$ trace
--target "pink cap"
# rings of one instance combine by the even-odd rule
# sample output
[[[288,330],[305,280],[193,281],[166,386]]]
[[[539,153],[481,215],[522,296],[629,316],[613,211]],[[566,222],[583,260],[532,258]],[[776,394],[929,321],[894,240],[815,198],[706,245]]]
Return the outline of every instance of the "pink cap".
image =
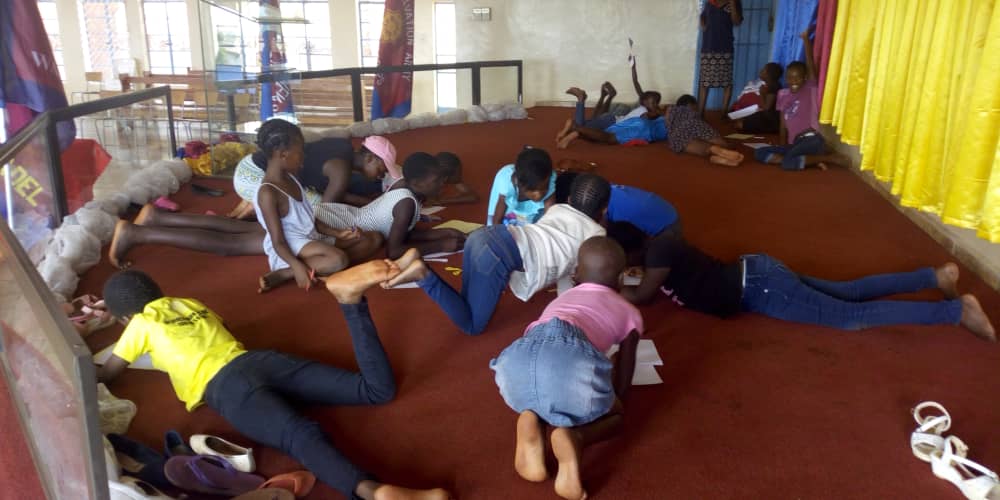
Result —
[[[402,177],[402,173],[400,168],[396,163],[396,149],[389,140],[381,136],[369,136],[361,143],[364,147],[383,160],[388,172],[388,175],[394,179],[398,179]]]

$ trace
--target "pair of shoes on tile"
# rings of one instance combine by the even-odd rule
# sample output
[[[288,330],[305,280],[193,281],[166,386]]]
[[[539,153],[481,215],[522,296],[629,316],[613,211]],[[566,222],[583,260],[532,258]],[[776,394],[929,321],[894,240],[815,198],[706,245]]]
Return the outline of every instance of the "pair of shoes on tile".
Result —
[[[234,469],[241,472],[250,473],[254,472],[256,467],[252,449],[239,446],[233,443],[219,437],[203,434],[193,434],[190,439],[190,447],[196,455],[200,455],[220,457],[230,463]]]
[[[911,435],[911,450],[916,457],[931,464],[932,472],[938,477],[954,484],[969,500],[985,500],[989,498],[1000,498],[1000,477],[993,471],[967,458],[968,446],[956,436],[943,434],[951,427],[951,416],[943,406],[933,401],[919,403],[912,411],[914,418],[918,425]],[[924,415],[925,410],[929,410],[928,415]]]

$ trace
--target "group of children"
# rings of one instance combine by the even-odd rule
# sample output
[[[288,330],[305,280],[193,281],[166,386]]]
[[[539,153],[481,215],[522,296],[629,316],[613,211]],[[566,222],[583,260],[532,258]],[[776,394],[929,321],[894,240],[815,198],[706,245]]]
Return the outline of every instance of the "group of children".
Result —
[[[381,483],[340,454],[314,423],[294,410],[290,401],[303,400],[321,404],[383,404],[395,397],[394,378],[364,298],[369,287],[416,283],[462,332],[474,336],[485,332],[506,287],[522,302],[562,280],[572,282],[517,339],[490,362],[501,397],[517,415],[514,468],[523,479],[536,482],[547,479],[545,432],[558,466],[553,488],[564,499],[585,499],[580,456],[586,445],[613,436],[619,429],[644,319],[637,307],[663,294],[682,306],[723,318],[747,311],[786,320],[852,330],[892,324],[959,324],[983,339],[995,340],[995,331],[975,297],[957,293],[958,267],[951,263],[908,273],[871,276],[848,282],[833,282],[796,274],[778,260],[763,254],[747,254],[732,262],[719,261],[684,240],[677,210],[664,198],[633,186],[614,185],[592,172],[556,171],[546,150],[528,147],[494,176],[485,225],[467,236],[459,231],[418,228],[422,203],[475,202],[479,196],[461,181],[461,164],[453,154],[414,153],[396,168],[394,147],[384,138],[368,138],[357,151],[348,142],[308,145],[295,124],[271,119],[258,132],[258,153],[242,161],[235,182],[245,204],[232,215],[256,214],[256,221],[214,216],[171,214],[146,205],[133,223],[119,222],[110,251],[112,262],[124,267],[127,250],[138,244],[157,243],[227,254],[265,254],[271,271],[259,279],[262,292],[288,280],[306,289],[323,277],[347,321],[360,371],[353,372],[271,351],[245,351],[214,312],[196,300],[166,296],[148,275],[128,269],[109,278],[103,294],[112,315],[130,320],[109,361],[99,371],[100,380],[111,380],[142,354],[150,353],[154,366],[168,373],[179,398],[191,409],[206,403],[252,440],[283,450],[347,497],[447,499],[444,489],[414,490]],[[673,134],[671,149],[707,156],[713,163],[737,164],[743,159],[700,119],[692,98],[662,111],[657,93],[643,91],[634,77],[641,104],[619,123],[610,108],[616,90],[606,83],[595,115],[585,120],[583,91],[569,89],[578,99],[577,114],[556,137],[562,148],[579,137],[609,142],[635,119],[650,134]],[[831,161],[819,154],[822,138],[805,118],[816,112],[811,66],[791,64],[785,71],[789,89],[775,93],[775,67],[762,70],[763,107],[776,106],[781,132],[793,138],[787,146],[756,153],[760,160],[796,169]],[[463,250],[461,290],[455,290],[423,261],[426,253]],[[875,298],[927,288],[939,288],[946,300],[935,302],[880,301]],[[643,268],[638,286],[623,287],[622,276],[629,264]],[[769,119],[744,120],[744,129]],[[383,245],[387,259],[372,259]],[[452,195],[442,196],[444,185],[454,186]]]
[[[778,144],[755,149],[754,156],[759,162],[781,166],[784,170],[799,170],[814,166],[825,170],[830,165],[850,166],[849,158],[829,149],[819,130],[819,97],[809,29],[800,35],[805,45],[806,62],[791,62],[784,71],[777,63],[768,63],[760,70],[759,78],[748,83],[733,106],[734,110],[756,105],[758,111],[733,123],[737,130],[752,133],[779,133]],[[703,109],[692,95],[683,95],[672,105],[661,105],[659,92],[643,91],[639,84],[633,57],[632,62],[633,83],[639,96],[639,106],[624,116],[614,116],[609,107],[616,93],[609,81],[601,85],[601,96],[589,120],[585,118],[586,92],[574,86],[565,92],[578,98],[575,112],[556,136],[557,148],[566,149],[576,138],[603,144],[633,145],[665,141],[674,153],[687,153],[707,158],[711,163],[730,166],[739,166],[745,158],[702,118]],[[781,88],[780,79],[784,73],[787,88]]]

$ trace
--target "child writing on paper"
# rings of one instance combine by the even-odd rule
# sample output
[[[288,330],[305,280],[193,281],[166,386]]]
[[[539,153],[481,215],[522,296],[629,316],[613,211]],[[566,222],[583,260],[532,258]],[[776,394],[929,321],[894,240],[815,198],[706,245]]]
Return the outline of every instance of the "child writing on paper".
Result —
[[[309,288],[316,275],[325,276],[344,269],[349,264],[349,257],[339,246],[358,244],[362,239],[362,233],[355,228],[340,230],[315,220],[312,208],[306,199],[305,191],[295,176],[302,168],[304,139],[300,129],[295,125],[283,120],[271,120],[263,124],[258,135],[259,146],[268,159],[263,181],[257,189],[254,206],[258,221],[266,230],[262,247],[269,260],[270,272],[259,279],[259,291],[263,292],[283,282],[294,279],[300,288]],[[334,241],[323,239],[322,235],[333,237]]]
[[[564,499],[580,500],[587,496],[582,483],[580,468],[582,450],[590,444],[610,438],[618,433],[622,424],[622,401],[632,381],[639,334],[643,333],[643,320],[639,311],[618,293],[626,263],[625,253],[617,243],[605,237],[591,237],[580,246],[575,279],[579,284],[556,298],[547,306],[538,320],[530,324],[523,335],[489,363],[505,403],[519,415],[516,431],[515,469],[522,478],[536,483],[547,479],[544,452],[544,424],[555,427],[551,435],[551,447],[558,464],[555,492]],[[620,343],[620,350],[614,363],[606,356],[609,350]]]
[[[501,224],[519,226],[536,222],[553,202],[556,174],[553,169],[551,158],[543,149],[525,148],[518,156],[515,163],[504,166],[496,174],[491,191],[488,206],[487,225]]]
[[[129,322],[109,359],[97,372],[98,381],[107,383],[118,377],[128,365],[148,353],[155,368],[167,373],[178,398],[192,411],[203,404],[215,410],[237,430],[252,440],[282,450],[314,473],[319,480],[336,489],[348,498],[446,500],[449,494],[441,489],[412,490],[379,482],[352,463],[337,450],[317,424],[296,411],[293,405],[305,401],[315,404],[344,405],[371,405],[387,403],[394,398],[396,387],[392,370],[370,315],[364,294],[367,289],[386,278],[390,267],[383,261],[372,261],[329,279],[326,286],[339,303],[350,332],[359,370],[354,372],[273,351],[245,350],[226,328],[221,317],[198,300],[186,298],[166,297],[153,279],[138,271],[124,271],[112,275],[105,284],[103,294],[110,313]]]
[[[780,81],[783,71],[780,65],[770,61],[760,71],[757,79],[748,82],[732,107],[732,112],[754,105],[758,105],[758,110],[751,115],[733,122],[734,127],[739,131],[751,133],[775,133],[779,131],[780,123],[780,118],[776,108],[777,94],[781,87]]]
[[[383,286],[388,288],[404,283],[415,282],[434,301],[465,334],[476,335],[483,331],[491,318],[504,289],[508,286],[517,298],[526,302],[535,294],[571,274],[576,264],[577,251],[582,242],[593,236],[604,235],[604,230],[598,223],[604,216],[610,195],[610,183],[595,174],[582,174],[573,181],[568,204],[554,204],[537,223],[523,226],[492,225],[470,233],[464,249],[461,292],[457,291],[428,268],[418,251],[412,249],[394,263],[400,272]]]
[[[431,205],[443,205],[470,204],[479,202],[479,196],[472,188],[463,181],[461,160],[456,154],[449,152],[440,152],[435,156],[442,173],[445,178],[441,193],[427,202]]]
[[[809,166],[815,166],[825,170],[829,164],[849,166],[850,162],[845,156],[837,153],[826,154],[826,144],[819,130],[818,118],[819,106],[818,85],[815,78],[816,70],[812,52],[812,45],[809,39],[810,28],[800,34],[805,46],[806,62],[795,61],[789,64],[785,71],[787,88],[779,90],[776,107],[780,114],[779,146],[762,147],[755,150],[755,158],[762,163],[778,165],[785,170],[802,170]]]

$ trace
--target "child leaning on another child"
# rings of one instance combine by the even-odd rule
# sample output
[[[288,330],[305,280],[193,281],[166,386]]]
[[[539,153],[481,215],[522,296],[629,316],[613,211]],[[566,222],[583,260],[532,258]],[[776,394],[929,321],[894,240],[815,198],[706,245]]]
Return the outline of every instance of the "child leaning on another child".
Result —
[[[625,253],[617,243],[603,236],[588,238],[580,247],[575,279],[580,284],[561,295],[547,306],[539,319],[528,326],[523,337],[519,338],[490,363],[502,397],[510,408],[519,413],[516,431],[515,469],[522,478],[537,483],[547,478],[543,425],[556,427],[551,435],[551,447],[558,464],[554,490],[563,498],[577,500],[585,498],[580,471],[582,449],[590,444],[613,437],[622,425],[622,401],[632,380],[638,339],[644,328],[641,313],[618,293],[626,263]],[[620,344],[621,348],[614,364],[607,355],[610,348]]]

